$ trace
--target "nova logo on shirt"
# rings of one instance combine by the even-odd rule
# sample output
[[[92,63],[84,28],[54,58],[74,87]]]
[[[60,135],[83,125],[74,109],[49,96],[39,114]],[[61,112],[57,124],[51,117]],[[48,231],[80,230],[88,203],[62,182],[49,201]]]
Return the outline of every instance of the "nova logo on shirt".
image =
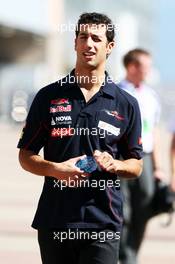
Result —
[[[51,125],[53,125],[51,126],[62,124],[71,124],[72,123],[72,119],[71,116],[59,116],[54,118],[52,117]]]

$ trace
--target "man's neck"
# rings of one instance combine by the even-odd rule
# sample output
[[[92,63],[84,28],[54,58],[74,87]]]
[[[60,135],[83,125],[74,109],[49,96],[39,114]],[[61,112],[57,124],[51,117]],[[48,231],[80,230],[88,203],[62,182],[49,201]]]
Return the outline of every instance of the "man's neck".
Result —
[[[129,77],[131,76],[126,76],[126,80],[134,85],[135,88],[138,89],[141,87],[142,83],[142,82],[137,80],[137,79]]]
[[[99,90],[101,86],[105,79],[105,68],[103,67],[96,69],[85,68],[79,67],[76,64],[75,72],[76,80],[80,87],[82,88],[82,87],[90,91],[91,90]]]

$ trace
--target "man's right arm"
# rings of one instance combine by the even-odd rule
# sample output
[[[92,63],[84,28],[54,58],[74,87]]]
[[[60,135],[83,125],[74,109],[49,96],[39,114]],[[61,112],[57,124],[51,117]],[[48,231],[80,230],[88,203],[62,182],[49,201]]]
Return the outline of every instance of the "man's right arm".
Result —
[[[45,160],[39,155],[32,151],[23,149],[20,149],[19,154],[19,161],[23,169],[37,175],[43,176],[54,177],[59,180],[68,180],[68,178],[74,178],[75,180],[75,176],[79,176],[83,175],[88,176],[84,172],[77,167],[75,165],[77,161],[85,157],[83,156],[85,155],[74,158],[68,160],[63,162],[58,163]]]

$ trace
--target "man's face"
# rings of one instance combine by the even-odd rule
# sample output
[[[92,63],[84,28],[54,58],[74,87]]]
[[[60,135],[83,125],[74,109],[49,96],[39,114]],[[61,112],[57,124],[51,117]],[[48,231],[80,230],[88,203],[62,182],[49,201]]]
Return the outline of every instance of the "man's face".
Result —
[[[107,55],[109,55],[114,45],[114,42],[112,42],[108,43],[106,35],[106,26],[102,24],[97,25],[95,24],[82,24],[80,28],[80,32],[75,40],[75,49],[77,53],[77,64],[82,66],[85,67],[95,68],[99,66],[100,64],[104,64],[106,61]]]
[[[130,64],[129,68],[130,74],[131,72],[134,77],[135,75],[135,79],[136,79],[141,82],[145,80],[147,76],[150,71],[151,67],[151,57],[148,55],[146,55],[142,54],[144,55],[139,55],[138,58],[138,62],[136,63]]]

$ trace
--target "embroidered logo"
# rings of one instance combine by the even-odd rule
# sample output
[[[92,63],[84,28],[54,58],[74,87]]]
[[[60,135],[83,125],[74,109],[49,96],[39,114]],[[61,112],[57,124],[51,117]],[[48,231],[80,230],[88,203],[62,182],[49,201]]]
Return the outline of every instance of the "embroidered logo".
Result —
[[[124,117],[120,115],[117,111],[113,111],[105,110],[105,112],[109,115],[114,116],[116,119],[121,121],[124,120]]]
[[[60,98],[52,100],[51,99],[50,113],[65,112],[70,112],[72,110],[72,106],[71,103],[70,103],[68,98]]]
[[[55,116],[57,117],[52,117],[51,124],[52,126],[56,125],[65,124],[72,124],[72,120],[71,116]]]
[[[69,99],[65,98],[57,98],[59,99],[51,100],[51,104],[61,105],[64,104],[69,104]]]

